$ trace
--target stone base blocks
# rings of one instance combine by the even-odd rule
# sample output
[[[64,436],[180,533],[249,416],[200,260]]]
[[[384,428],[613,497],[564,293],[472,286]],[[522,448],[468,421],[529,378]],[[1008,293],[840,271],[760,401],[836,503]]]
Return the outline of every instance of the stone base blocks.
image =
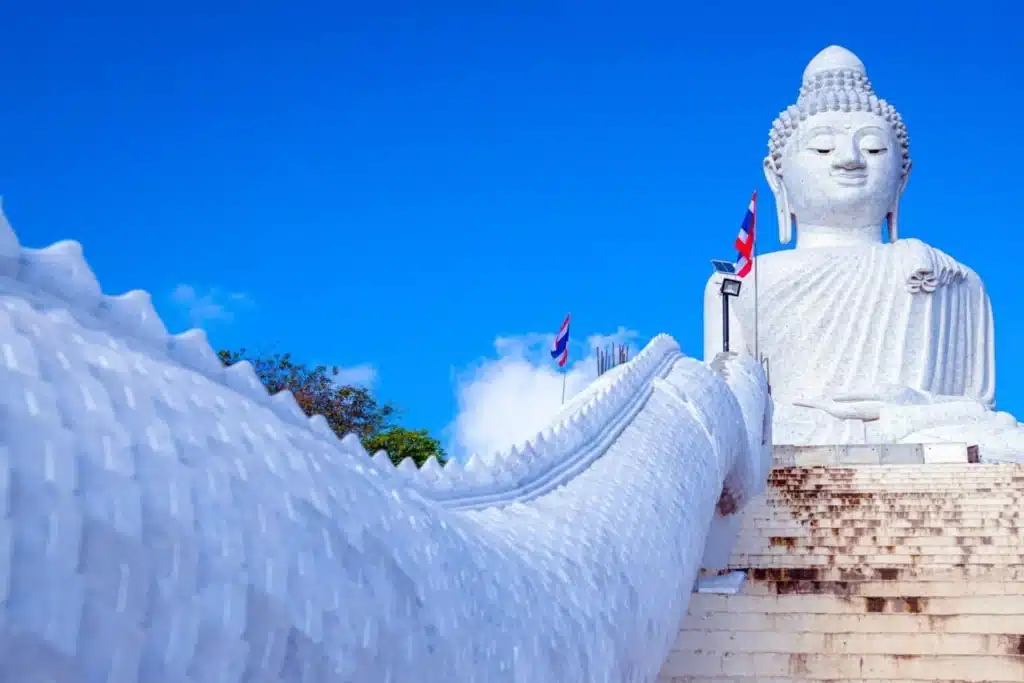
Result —
[[[766,496],[747,507],[729,568],[748,570],[748,580],[740,595],[694,594],[677,642],[661,673],[661,683],[759,683],[811,681],[890,682],[903,681],[1003,683],[1024,681],[1024,464],[959,464],[933,464],[779,467],[772,471]]]
[[[773,447],[773,460],[776,467],[798,467],[832,465],[901,465],[924,464],[959,464],[972,462],[972,448],[965,443],[930,443],[926,444],[853,444],[849,445],[777,446]]]

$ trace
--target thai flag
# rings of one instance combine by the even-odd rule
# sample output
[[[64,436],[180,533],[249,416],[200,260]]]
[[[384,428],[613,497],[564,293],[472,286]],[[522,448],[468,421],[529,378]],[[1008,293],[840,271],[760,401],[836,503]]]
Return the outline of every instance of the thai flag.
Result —
[[[735,265],[735,272],[738,277],[742,278],[749,274],[753,264],[754,257],[757,191],[755,190],[752,196],[745,216],[734,245],[739,253]]]
[[[558,367],[565,367],[568,357],[568,342],[569,338],[570,314],[567,315],[557,335],[554,340],[551,351],[551,357],[556,360]]]

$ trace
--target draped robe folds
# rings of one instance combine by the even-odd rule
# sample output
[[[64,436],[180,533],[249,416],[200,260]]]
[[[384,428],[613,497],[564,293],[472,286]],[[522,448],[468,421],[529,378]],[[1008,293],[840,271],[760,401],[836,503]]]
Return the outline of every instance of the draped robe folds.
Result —
[[[844,394],[877,391],[879,387],[905,387],[924,393],[923,403],[958,401],[987,413],[994,407],[994,332],[990,302],[979,276],[947,255],[913,238],[886,244],[790,250],[758,255],[759,343],[761,354],[768,359],[772,393],[775,400],[774,441],[780,444],[862,443],[872,441],[872,422],[837,418],[824,410],[794,405],[801,402],[827,401]],[[735,304],[745,346],[753,351],[753,279],[749,276]]]

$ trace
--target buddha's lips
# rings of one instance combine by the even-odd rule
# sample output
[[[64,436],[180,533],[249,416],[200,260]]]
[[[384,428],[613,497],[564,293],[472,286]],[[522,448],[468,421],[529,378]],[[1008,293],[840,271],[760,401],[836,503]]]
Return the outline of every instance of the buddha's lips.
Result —
[[[862,172],[831,172],[831,177],[844,184],[863,184],[867,179],[867,174]]]

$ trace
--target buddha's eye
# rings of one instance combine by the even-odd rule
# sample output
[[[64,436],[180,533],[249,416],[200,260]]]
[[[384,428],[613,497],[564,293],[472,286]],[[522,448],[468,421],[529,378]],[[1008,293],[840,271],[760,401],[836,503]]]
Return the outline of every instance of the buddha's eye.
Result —
[[[827,155],[834,151],[835,147],[835,142],[832,136],[828,135],[817,135],[807,142],[808,149],[816,154],[823,156]]]
[[[861,141],[861,149],[869,155],[880,155],[887,151],[886,143],[876,135],[867,135]]]

